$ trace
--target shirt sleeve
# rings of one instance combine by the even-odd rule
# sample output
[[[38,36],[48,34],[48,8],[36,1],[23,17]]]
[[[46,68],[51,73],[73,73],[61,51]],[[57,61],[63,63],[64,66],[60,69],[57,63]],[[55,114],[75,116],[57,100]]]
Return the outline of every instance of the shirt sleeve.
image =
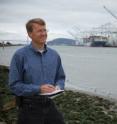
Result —
[[[18,96],[25,96],[37,94],[39,93],[39,86],[31,83],[30,81],[27,85],[27,83],[23,81],[23,69],[24,71],[23,66],[23,57],[17,54],[15,54],[12,59],[10,66],[9,79],[9,86],[13,94],[17,95]]]
[[[56,76],[56,86],[59,86],[60,88],[60,89],[64,90],[65,84],[65,76],[66,78],[64,71],[61,60],[60,56],[59,55],[58,64],[58,68]]]

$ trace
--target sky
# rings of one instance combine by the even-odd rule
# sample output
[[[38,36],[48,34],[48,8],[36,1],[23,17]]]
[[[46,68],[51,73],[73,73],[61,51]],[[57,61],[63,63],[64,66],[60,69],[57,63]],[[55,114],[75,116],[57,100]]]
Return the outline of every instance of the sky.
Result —
[[[110,15],[103,7],[104,6],[105,6],[115,14],[117,15],[117,0],[0,0],[0,39],[9,39],[26,40],[27,36],[25,27],[25,23],[30,19],[39,17],[45,20],[47,24],[47,29],[49,30],[48,35],[48,40],[49,40],[60,37],[72,38],[72,36],[68,33],[71,31],[77,26],[77,30],[86,30],[97,27],[106,23],[117,21],[117,20]]]

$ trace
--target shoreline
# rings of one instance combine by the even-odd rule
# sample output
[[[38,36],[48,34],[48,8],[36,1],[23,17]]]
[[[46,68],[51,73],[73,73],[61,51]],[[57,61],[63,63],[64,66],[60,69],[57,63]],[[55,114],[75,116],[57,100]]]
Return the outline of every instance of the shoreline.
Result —
[[[81,90],[74,88],[70,87],[66,87],[65,90],[70,90],[74,92],[78,92],[83,93],[89,95],[98,97],[108,100],[112,102],[116,102],[117,104],[117,99],[115,98],[103,95],[97,94],[93,92],[82,90]],[[0,65],[0,69],[2,69],[9,70],[9,66],[4,65]]]
[[[23,46],[25,44],[16,44],[6,45],[8,44],[1,45],[0,43],[0,47],[4,47],[2,48],[6,47],[19,46]]]
[[[67,88],[66,87],[65,92],[64,92],[53,98],[53,100],[56,104],[58,108],[63,114],[64,119],[67,124],[116,124],[117,122],[117,103],[111,100],[111,101],[107,99],[100,97],[96,95],[91,94],[80,90],[75,90]],[[0,106],[0,123],[11,124],[16,124],[17,116],[17,110],[15,102],[15,98],[10,92],[7,85],[8,81],[8,73],[9,71],[8,66],[1,66],[0,64],[0,101],[1,99]]]
[[[83,93],[88,95],[93,96],[99,97],[110,101],[113,102],[117,103],[117,99],[115,98],[103,95],[97,94],[94,92],[87,91],[83,90],[81,90],[74,88],[67,87],[66,90],[70,90],[74,92],[78,92]]]

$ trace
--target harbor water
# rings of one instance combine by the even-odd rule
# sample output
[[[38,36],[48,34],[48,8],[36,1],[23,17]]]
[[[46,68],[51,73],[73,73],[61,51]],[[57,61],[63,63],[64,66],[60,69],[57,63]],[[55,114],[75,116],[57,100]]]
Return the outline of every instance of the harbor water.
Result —
[[[117,54],[117,49],[115,48],[95,47],[86,47],[66,46],[50,46],[54,49],[59,52],[60,55],[62,59],[63,67],[64,67],[67,78],[66,81],[66,87],[72,88],[74,89],[92,93],[99,95],[105,96],[109,98],[112,98],[117,99]],[[12,46],[8,47],[3,47],[5,48],[0,47],[0,65],[5,65],[9,66],[11,59],[13,55],[16,50],[22,47],[23,46]]]

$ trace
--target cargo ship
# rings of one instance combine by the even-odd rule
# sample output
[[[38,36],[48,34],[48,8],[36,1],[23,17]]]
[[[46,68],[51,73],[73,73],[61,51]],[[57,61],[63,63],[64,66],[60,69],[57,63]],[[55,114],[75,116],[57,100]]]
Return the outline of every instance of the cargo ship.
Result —
[[[91,36],[87,37],[89,38],[84,38],[83,40],[85,45],[87,46],[96,47],[105,47],[108,42],[108,37],[104,36],[99,36],[93,35]]]

